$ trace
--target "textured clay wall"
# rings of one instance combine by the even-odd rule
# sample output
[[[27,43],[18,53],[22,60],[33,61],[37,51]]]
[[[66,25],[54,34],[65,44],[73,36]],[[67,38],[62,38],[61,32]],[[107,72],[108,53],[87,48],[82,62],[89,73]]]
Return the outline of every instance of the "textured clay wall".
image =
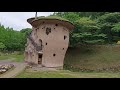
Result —
[[[68,47],[69,41],[69,30],[67,28],[60,24],[52,23],[46,23],[39,25],[38,28],[33,28],[32,35],[33,38],[35,42],[38,42],[36,43],[40,44],[39,41],[40,38],[42,41],[43,48],[42,49],[43,53],[42,60],[42,65],[46,66],[47,67],[62,67],[63,65],[65,55]],[[38,64],[38,55],[35,49],[32,44],[31,44],[29,40],[28,39],[28,44],[29,44],[26,49],[28,50],[31,46],[32,48],[32,58],[31,56],[27,56],[30,57],[25,60],[27,61],[33,62],[37,64]],[[46,33],[46,29],[48,29],[49,33]],[[27,57],[26,55],[25,57]]]
[[[44,24],[39,26],[39,29],[37,33],[38,38],[42,39],[43,51],[42,64],[47,67],[54,67],[63,66],[64,57],[67,49],[68,48],[69,38],[69,34],[68,29],[58,24],[56,27],[55,23],[51,23],[53,24]],[[51,31],[47,36],[46,32],[46,28],[51,28]],[[64,41],[64,36],[68,36],[67,37]]]
[[[30,40],[28,38],[27,40],[27,44],[26,51],[28,52],[25,52],[25,61],[30,62],[36,63],[37,65],[37,61],[38,62],[36,58],[37,56],[36,50],[35,49],[33,45],[32,45]]]

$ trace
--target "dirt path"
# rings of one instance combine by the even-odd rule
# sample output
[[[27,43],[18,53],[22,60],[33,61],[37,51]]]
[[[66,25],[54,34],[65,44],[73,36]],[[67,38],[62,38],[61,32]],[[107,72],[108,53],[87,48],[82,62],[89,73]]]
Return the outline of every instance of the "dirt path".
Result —
[[[27,64],[22,62],[15,62],[9,61],[3,60],[5,61],[0,61],[0,64],[13,64],[15,67],[13,70],[9,71],[4,74],[0,76],[0,78],[13,78],[14,77],[24,70]]]

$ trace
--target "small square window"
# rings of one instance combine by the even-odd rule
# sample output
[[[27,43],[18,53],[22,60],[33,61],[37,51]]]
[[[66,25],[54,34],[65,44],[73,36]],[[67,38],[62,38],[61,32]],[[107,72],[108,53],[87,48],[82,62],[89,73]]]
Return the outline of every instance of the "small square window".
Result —
[[[58,24],[55,24],[55,26],[58,26]]]
[[[64,36],[64,41],[67,37],[68,36]]]
[[[53,56],[56,56],[56,54],[53,54]]]

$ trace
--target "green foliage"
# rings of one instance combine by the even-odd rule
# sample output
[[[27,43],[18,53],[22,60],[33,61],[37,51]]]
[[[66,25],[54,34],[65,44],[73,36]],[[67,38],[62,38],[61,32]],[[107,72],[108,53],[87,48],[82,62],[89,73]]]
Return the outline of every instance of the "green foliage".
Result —
[[[100,34],[99,28],[100,30],[99,26],[98,26],[96,21],[91,19],[88,17],[83,17],[81,18],[75,22],[76,27],[75,34],[73,31],[72,38],[73,38],[77,40],[76,43],[77,45],[77,43],[80,44],[78,43],[90,44],[94,44],[103,43],[104,41],[104,39],[106,35],[101,33]],[[72,44],[72,40],[71,43],[72,47],[73,45]]]
[[[0,47],[3,49],[10,51],[15,51],[24,50],[25,45],[26,41],[26,38],[25,33],[28,31],[23,30],[20,32],[21,31],[16,31],[11,28],[7,27],[9,28],[4,28],[4,26],[2,25],[0,25]]]
[[[74,12],[77,14],[81,17],[88,17],[92,19],[96,19],[100,17],[99,16],[103,15],[109,12]]]
[[[100,32],[100,28],[101,29],[97,23],[96,17],[102,15],[103,13],[86,12],[87,13],[81,12],[58,12],[59,13],[54,13],[54,15],[57,15],[67,19],[72,22],[73,22],[74,26],[75,24],[75,29],[74,29],[72,33],[71,31],[70,38],[70,46],[73,47],[74,47],[80,44],[80,43],[89,44],[97,44],[101,42],[103,43],[104,41],[104,39],[106,35]],[[93,19],[94,18],[96,19]]]
[[[6,46],[2,43],[0,41],[0,49],[4,49]]]
[[[120,20],[120,13],[119,12],[115,12],[113,13],[109,13],[105,14],[100,17],[99,18],[99,22],[102,23],[106,23],[107,22],[113,24],[114,23],[118,23]]]
[[[26,28],[19,31],[22,33],[26,33],[26,34],[32,31],[32,29],[30,28]]]
[[[104,34],[94,34],[85,32],[83,33],[75,33],[71,36],[74,38],[75,38],[76,42],[74,43],[77,43],[72,45],[74,46],[81,43],[86,44],[100,44],[104,42],[104,38],[106,38],[106,35]]]
[[[49,19],[54,18],[67,21],[72,22],[75,26],[74,30],[70,32],[70,46],[75,47],[80,44],[104,44],[104,42],[107,43],[116,43],[119,39],[120,41],[120,12],[55,12],[54,14],[46,17],[37,17],[41,19],[44,18],[45,18]],[[29,28],[22,29],[21,31],[16,31],[11,28],[6,28],[2,25],[0,25],[0,42],[2,45],[1,44],[0,48],[5,49],[10,51],[13,50],[24,50],[27,36],[27,34],[31,32],[33,30]]]
[[[65,13],[64,18],[65,18],[74,23],[74,22],[80,18],[79,15],[78,15],[73,12],[67,12],[69,13]]]
[[[118,39],[119,41],[120,33],[120,12],[57,12],[53,14],[56,15],[57,15],[64,18],[68,19],[69,21],[73,22],[74,26],[75,24],[75,29],[71,32],[70,37],[70,46],[75,46],[81,43],[85,43],[87,44],[91,43],[96,44],[94,43],[98,44],[99,42],[103,43],[105,41],[107,43],[113,43],[117,41]],[[102,38],[101,36],[102,34]]]
[[[26,28],[19,31],[23,34],[23,42],[25,48],[25,44],[27,43],[27,38],[28,34],[33,30],[30,28]]]
[[[115,39],[114,36],[119,36],[119,28],[120,22],[119,24],[120,20],[120,13],[119,12],[116,12],[112,13],[108,13],[103,15],[99,17],[97,21],[98,21],[98,25],[100,26],[101,30],[101,32],[107,35],[108,39],[106,41],[109,43],[113,43]]]
[[[120,32],[120,22],[115,24],[114,24],[112,29],[110,29],[114,32]]]
[[[73,23],[80,18],[79,15],[73,12],[59,12],[57,13],[52,14],[58,16],[59,16],[68,20]]]
[[[99,29],[98,25],[97,27],[97,22],[95,20],[91,20],[91,19],[87,17],[83,17],[79,19],[78,19],[75,23],[77,29],[80,29],[81,32],[90,31],[91,32],[95,30],[95,31]]]

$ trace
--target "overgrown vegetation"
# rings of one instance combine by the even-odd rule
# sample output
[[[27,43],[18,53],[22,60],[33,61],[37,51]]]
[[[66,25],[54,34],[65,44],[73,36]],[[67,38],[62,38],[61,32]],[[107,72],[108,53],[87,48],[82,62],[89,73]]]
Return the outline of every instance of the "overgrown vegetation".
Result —
[[[47,17],[46,18],[56,18],[62,20],[66,20],[72,22],[75,26],[74,30],[70,33],[70,45],[71,47],[75,47],[80,44],[106,44],[107,43],[111,44],[115,43],[120,40],[120,12],[56,12],[51,15]],[[3,51],[22,51],[24,50],[27,36],[27,33],[31,32],[31,30],[30,28],[26,28],[19,31],[14,30],[11,28],[6,28],[2,25],[0,25],[0,50]],[[40,18],[44,18],[46,17],[38,17]]]
[[[30,30],[29,28],[23,29],[20,31],[13,30],[12,28],[6,28],[2,25],[0,25],[0,51],[5,52],[9,51],[10,52],[19,51],[23,51],[25,47],[26,41],[26,33],[30,32],[31,28]]]
[[[69,48],[66,54],[64,64],[64,69],[75,71],[91,72],[96,71],[98,72],[107,71],[117,72],[120,71],[120,46],[118,45],[86,45],[82,46],[79,46],[75,48]]]
[[[119,29],[120,30],[119,26],[120,20],[120,13],[118,12],[56,12],[58,13],[54,13],[54,15],[58,15],[59,16],[67,19],[72,22],[73,22],[74,26],[75,24],[75,29],[73,31],[70,35],[70,46],[75,47],[80,44],[82,43],[83,44],[103,44],[110,43],[108,44],[116,43],[119,39],[120,41],[120,33]]]

